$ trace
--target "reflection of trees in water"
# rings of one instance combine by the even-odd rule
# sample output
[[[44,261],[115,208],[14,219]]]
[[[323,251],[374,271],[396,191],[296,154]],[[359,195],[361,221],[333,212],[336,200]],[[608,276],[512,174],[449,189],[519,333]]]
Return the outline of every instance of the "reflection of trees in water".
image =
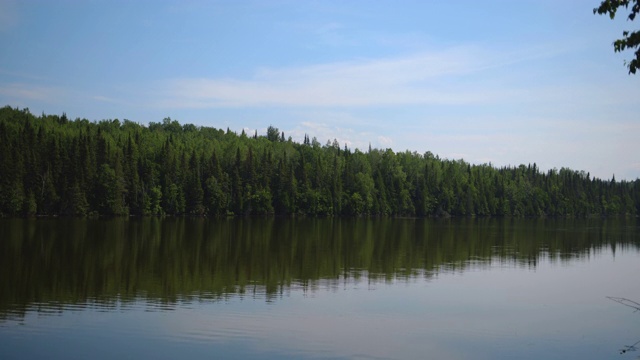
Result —
[[[629,299],[617,297],[607,297],[607,298],[625,306],[629,307],[634,309],[634,312],[640,311],[640,303],[638,303]],[[638,341],[631,345],[626,345],[621,349],[620,350],[620,354],[624,354],[628,352],[635,351],[637,350],[636,345],[640,344],[640,340],[638,340]]]
[[[129,219],[118,218],[106,220],[50,219],[2,220],[3,237],[0,243],[0,314],[7,309],[20,310],[33,305],[54,303],[75,304],[97,301],[122,307],[143,297],[153,303],[171,304],[180,301],[220,299],[231,296],[257,296],[271,300],[296,287],[312,292],[318,287],[340,287],[342,282],[357,281],[378,282],[404,280],[503,264],[511,266],[535,267],[541,259],[569,261],[586,257],[610,247],[611,251],[639,244],[635,220],[467,219],[282,219],[278,218],[216,219],[167,218]]]

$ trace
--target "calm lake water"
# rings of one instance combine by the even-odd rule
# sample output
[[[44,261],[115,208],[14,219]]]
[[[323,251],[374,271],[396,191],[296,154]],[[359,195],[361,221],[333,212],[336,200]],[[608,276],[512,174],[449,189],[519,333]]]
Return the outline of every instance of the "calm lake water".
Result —
[[[640,351],[619,352],[640,340],[640,312],[610,300],[606,296],[621,297],[640,302],[640,222],[635,219],[618,220],[408,219],[150,219],[79,220],[75,219],[0,219],[0,359],[131,359],[222,358],[279,359],[284,358],[383,359],[636,359]]]

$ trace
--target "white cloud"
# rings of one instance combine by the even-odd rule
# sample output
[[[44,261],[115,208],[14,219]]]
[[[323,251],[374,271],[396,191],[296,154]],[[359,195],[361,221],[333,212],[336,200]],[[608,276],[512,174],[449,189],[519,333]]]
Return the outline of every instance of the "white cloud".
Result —
[[[11,104],[17,106],[23,106],[31,108],[41,108],[43,112],[60,111],[77,110],[79,104],[91,107],[91,106],[110,105],[109,112],[105,114],[106,118],[112,116],[114,106],[124,107],[128,106],[127,102],[114,97],[99,95],[93,95],[86,91],[79,89],[70,89],[58,86],[42,85],[35,83],[0,83],[0,103]]]
[[[367,151],[370,143],[372,147],[387,148],[392,143],[392,139],[382,136],[376,136],[374,133],[355,126],[348,121],[341,123],[335,120],[342,118],[338,113],[335,118],[327,118],[328,122],[303,121],[290,130],[285,130],[286,135],[291,135],[294,140],[301,143],[306,133],[310,138],[314,138],[323,146],[336,140],[342,149],[345,145],[352,150],[358,149],[362,151]]]
[[[118,103],[121,101],[108,97],[99,95],[95,95],[90,97],[91,99],[96,100],[101,102],[114,103]]]
[[[302,138],[307,133],[312,139],[314,136],[321,145],[325,145],[328,141],[332,142],[336,139],[342,148],[345,144],[349,147],[353,147],[355,138],[358,136],[353,128],[349,128],[332,125],[325,123],[317,123],[308,121],[304,121],[291,132],[294,136]]]
[[[10,83],[8,84],[0,84],[0,95],[1,95],[10,101],[23,100],[34,100],[52,102],[62,96],[64,92],[61,88],[27,84],[21,83]]]
[[[331,46],[335,47],[346,46],[353,46],[357,45],[357,41],[355,39],[347,37],[344,31],[346,27],[340,23],[332,22],[330,23],[324,24],[318,27],[313,30],[314,35],[318,38],[318,41],[322,44]]]
[[[394,58],[378,59],[365,59],[292,68],[274,69],[260,69],[251,79],[223,78],[183,78],[165,82],[162,103],[174,108],[204,108],[260,106],[311,106],[318,107],[379,106],[421,104],[479,104],[498,101],[506,101],[516,96],[523,97],[527,94],[508,89],[490,90],[481,82],[460,81],[463,76],[546,55],[528,51],[504,53],[487,51],[475,46],[462,46],[439,51],[435,51]]]
[[[391,147],[392,143],[393,145],[393,141],[390,137],[382,136],[378,136],[378,144],[383,145],[380,147]]]
[[[40,81],[51,80],[44,77],[36,75],[29,73],[25,73],[17,71],[11,71],[1,68],[0,69],[0,75],[5,75],[9,77],[26,79],[29,80],[36,81]]]

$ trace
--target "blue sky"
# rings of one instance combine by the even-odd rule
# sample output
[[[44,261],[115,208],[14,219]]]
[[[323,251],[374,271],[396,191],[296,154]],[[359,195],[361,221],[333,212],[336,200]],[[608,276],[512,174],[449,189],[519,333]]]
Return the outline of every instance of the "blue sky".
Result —
[[[367,149],[368,145],[402,151],[431,152],[445,158],[498,166],[537,163],[542,170],[565,167],[587,171],[600,178],[632,179],[640,178],[640,76],[629,76],[623,63],[631,54],[615,54],[610,43],[626,29],[638,29],[639,23],[592,14],[600,0],[438,1],[24,1],[0,0],[0,106],[28,107],[32,113],[62,114],[94,120],[127,119],[144,124],[170,117],[184,123],[265,134],[271,124],[300,142],[306,133],[323,143],[335,139],[351,148]]]

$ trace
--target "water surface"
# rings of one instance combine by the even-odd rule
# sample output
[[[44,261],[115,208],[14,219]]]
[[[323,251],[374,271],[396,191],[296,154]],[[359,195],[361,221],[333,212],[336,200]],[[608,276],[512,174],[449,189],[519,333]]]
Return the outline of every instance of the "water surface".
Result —
[[[36,358],[270,358],[497,359],[635,358],[639,353],[618,354],[619,350],[640,340],[640,313],[605,298],[610,295],[640,301],[640,287],[636,278],[640,268],[640,227],[635,219],[620,220],[406,219],[148,219],[57,219],[0,220],[0,359]]]

